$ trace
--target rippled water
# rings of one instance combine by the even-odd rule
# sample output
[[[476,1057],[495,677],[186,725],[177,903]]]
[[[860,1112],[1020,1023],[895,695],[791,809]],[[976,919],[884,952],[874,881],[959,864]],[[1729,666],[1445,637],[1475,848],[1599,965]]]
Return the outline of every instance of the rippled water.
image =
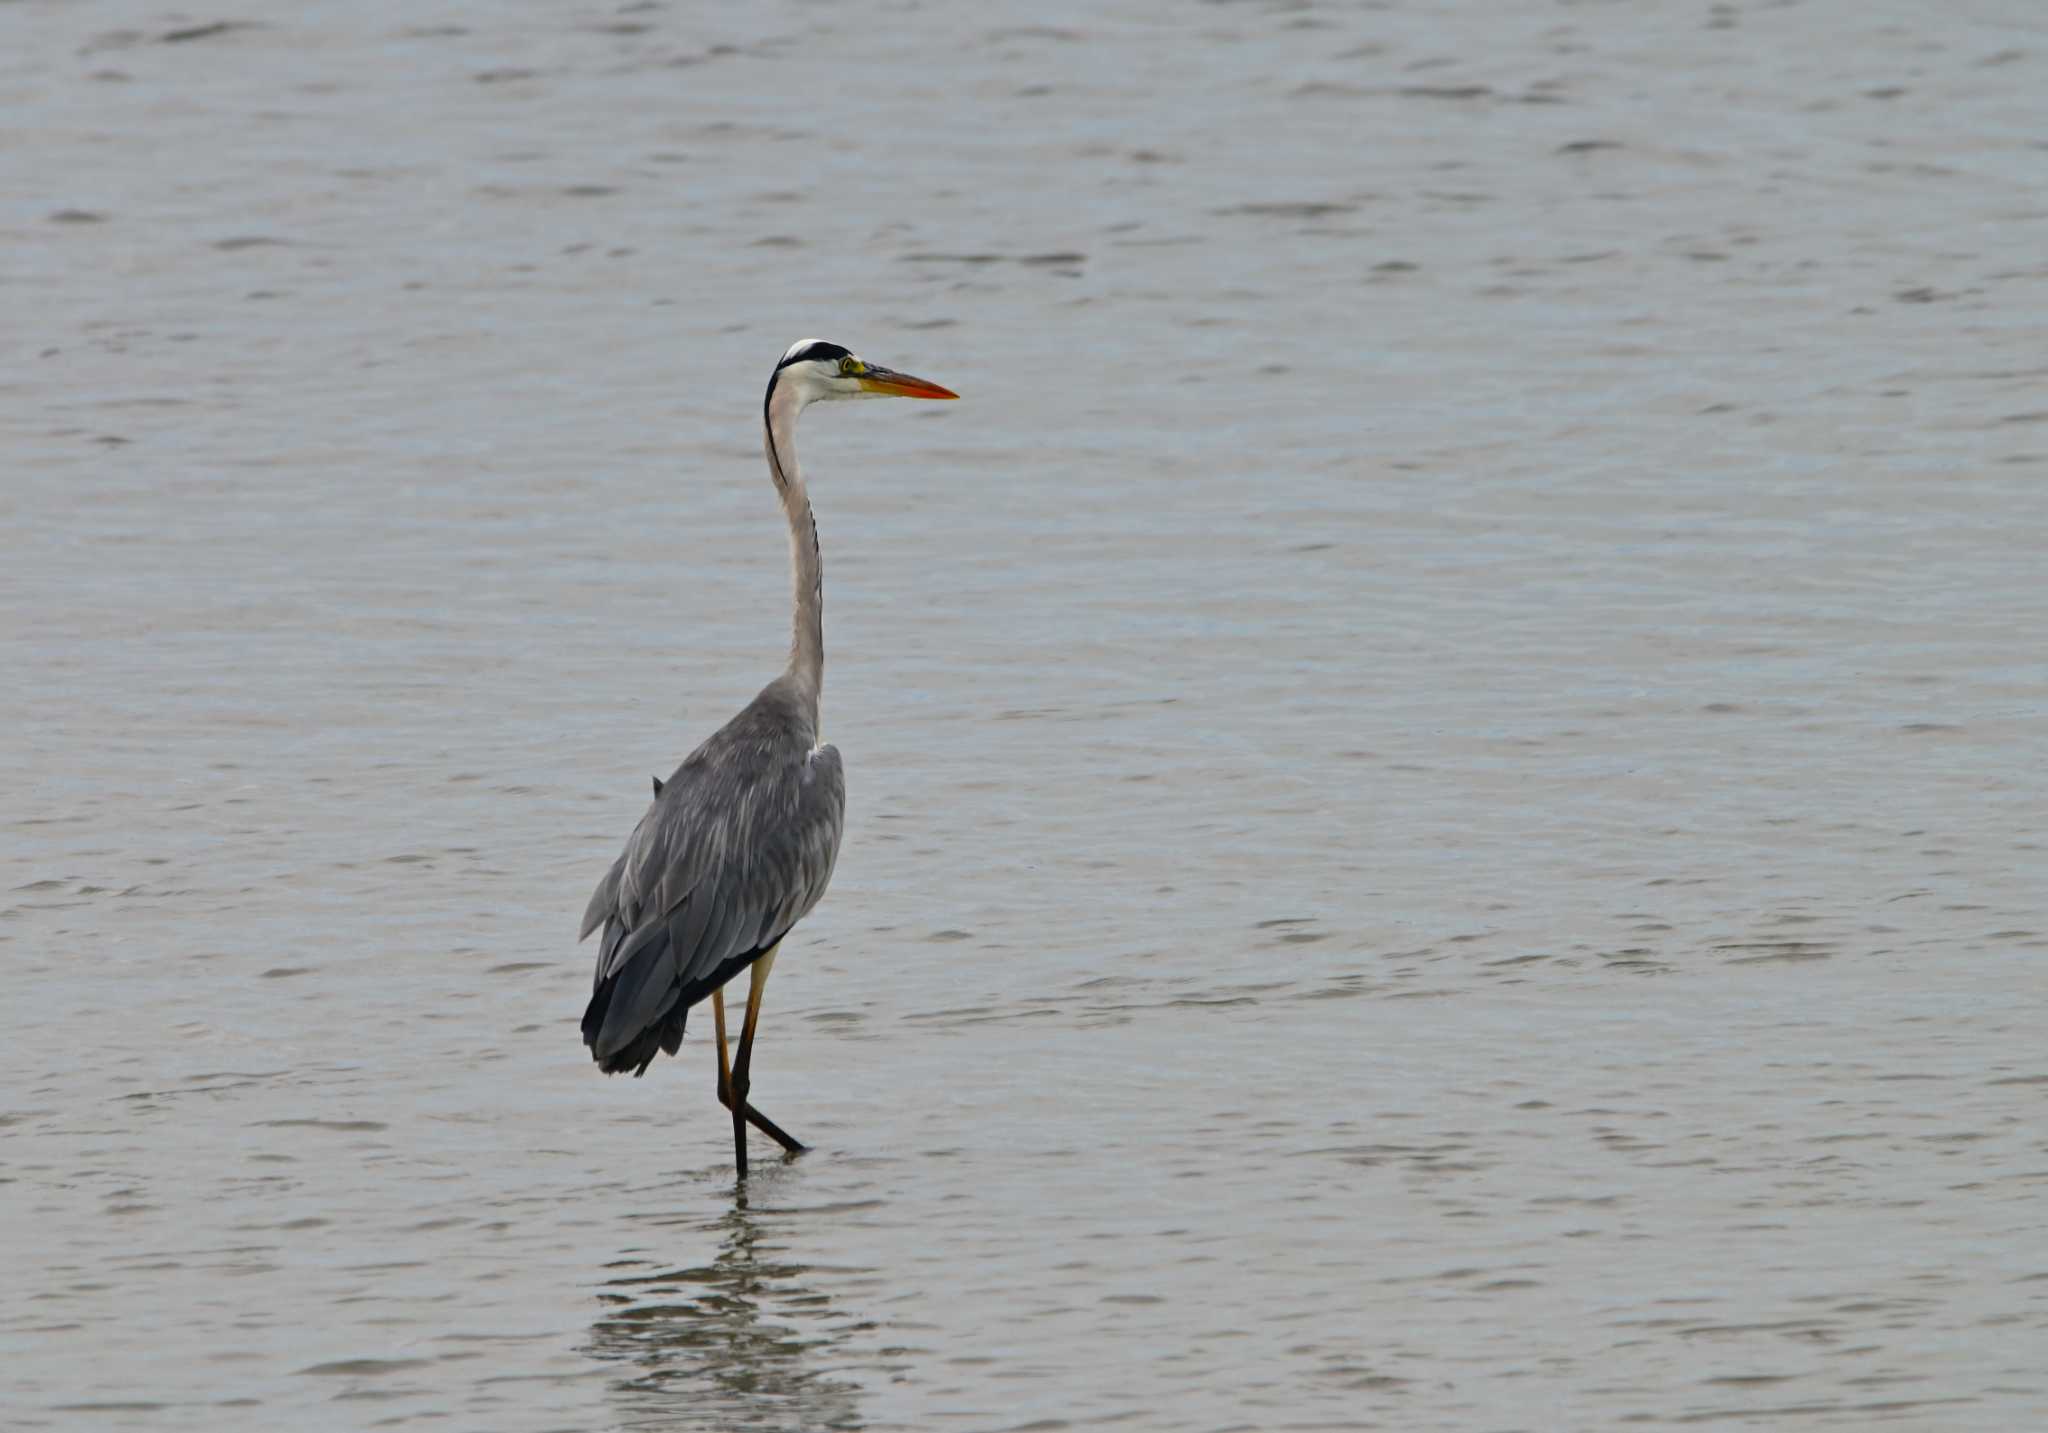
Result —
[[[2011,1430],[2048,1421],[2048,1135],[2043,1134],[2048,377],[2048,24],[2033,4],[938,6],[357,6],[185,11],[114,2],[0,7],[4,440],[0,578],[0,1240],[0,1421],[11,1427],[1558,1429],[1641,1423]],[[599,1078],[577,1040],[591,954],[571,939],[585,898],[664,770],[774,672],[786,631],[784,548],[754,429],[775,354],[814,333],[959,388],[969,402],[818,411],[803,429],[828,564],[828,734],[845,752],[852,798],[836,885],[778,962],[755,1073],[758,1103],[817,1147],[736,1189],[704,1031],[640,1082]]]

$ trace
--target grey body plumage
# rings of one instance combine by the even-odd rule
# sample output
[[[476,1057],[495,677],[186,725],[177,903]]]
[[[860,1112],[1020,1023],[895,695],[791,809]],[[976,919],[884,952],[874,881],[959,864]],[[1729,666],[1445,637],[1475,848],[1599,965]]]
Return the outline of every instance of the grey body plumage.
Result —
[[[582,1021],[583,1039],[602,1071],[643,1073],[658,1052],[677,1053],[690,1006],[711,995],[719,1023],[720,1097],[733,1111],[739,1171],[746,1174],[744,1123],[751,1120],[793,1151],[802,1147],[746,1104],[751,1049],[765,977],[781,939],[822,899],[836,863],[844,822],[845,783],[838,751],[818,741],[823,668],[822,563],[808,492],[795,460],[795,419],[810,402],[867,396],[955,397],[937,385],[867,364],[839,346],[808,339],[790,347],[772,374],[764,401],[765,455],[789,530],[793,584],[792,642],[788,666],[750,704],[691,753],[666,781],[654,779],[654,799],[587,905],[578,939],[601,929],[592,994]],[[750,965],[755,967],[737,1059],[727,1077],[721,988]]]
[[[816,728],[796,683],[785,674],[692,753],[665,782],[586,908],[579,939],[602,927],[592,1001],[584,1018],[583,1035],[601,1069],[642,1073],[658,1050],[673,1054],[680,1047],[687,1009],[747,968],[816,905],[828,886],[843,832],[845,785],[838,749],[816,744]]]

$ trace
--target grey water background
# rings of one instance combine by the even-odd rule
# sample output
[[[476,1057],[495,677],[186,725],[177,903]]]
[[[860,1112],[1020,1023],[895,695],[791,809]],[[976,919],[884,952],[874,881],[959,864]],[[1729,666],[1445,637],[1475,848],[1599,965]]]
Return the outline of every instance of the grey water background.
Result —
[[[35,1],[0,6],[0,668],[0,1422],[11,1428],[462,1427],[501,1429],[2031,1427],[2048,1420],[2044,738],[2048,738],[2048,14],[2028,3],[398,5],[209,7]],[[815,410],[802,429],[827,561],[827,728],[849,767],[848,835],[832,893],[786,947],[768,991],[756,1099],[817,1149],[735,1188],[705,1026],[639,1082],[599,1078],[576,1037],[591,952],[572,941],[584,899],[667,768],[774,673],[786,638],[786,555],[757,443],[760,388],[784,345],[817,334],[959,389],[965,402]]]

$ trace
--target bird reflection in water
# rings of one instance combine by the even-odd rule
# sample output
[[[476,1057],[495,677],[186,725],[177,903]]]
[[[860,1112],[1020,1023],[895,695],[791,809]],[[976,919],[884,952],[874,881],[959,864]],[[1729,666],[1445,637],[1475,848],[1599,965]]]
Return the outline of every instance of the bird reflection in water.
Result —
[[[737,1205],[707,1226],[720,1233],[723,1245],[715,1258],[701,1267],[621,1274],[608,1280],[599,1294],[609,1310],[594,1323],[587,1352],[598,1359],[634,1367],[611,1385],[621,1428],[641,1430],[834,1430],[862,1428],[856,1384],[832,1377],[821,1366],[860,1322],[835,1310],[829,1299],[805,1284],[806,1267],[775,1258],[777,1250],[741,1193]]]

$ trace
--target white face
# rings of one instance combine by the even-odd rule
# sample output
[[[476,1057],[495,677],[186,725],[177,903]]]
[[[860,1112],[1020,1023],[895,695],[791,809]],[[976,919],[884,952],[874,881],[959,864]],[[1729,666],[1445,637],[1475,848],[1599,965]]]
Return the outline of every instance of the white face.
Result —
[[[868,365],[856,355],[817,357],[788,362],[795,355],[819,344],[820,340],[804,339],[792,345],[784,356],[785,361],[778,371],[778,383],[794,385],[803,403],[881,396],[864,390],[858,376],[867,370]]]
[[[813,401],[853,399],[886,396],[864,390],[857,375],[866,370],[866,364],[855,355],[835,361],[808,360],[792,365],[784,374],[785,381],[801,370],[800,381],[808,398]]]

